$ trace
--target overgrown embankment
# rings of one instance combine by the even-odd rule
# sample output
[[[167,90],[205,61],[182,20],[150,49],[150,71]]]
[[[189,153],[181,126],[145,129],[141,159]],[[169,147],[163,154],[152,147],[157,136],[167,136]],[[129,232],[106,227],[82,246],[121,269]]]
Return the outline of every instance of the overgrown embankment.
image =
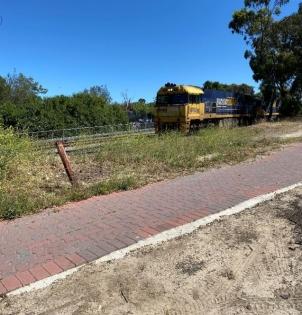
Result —
[[[79,183],[78,188],[72,188],[68,181],[58,156],[38,150],[35,144],[26,137],[19,137],[10,130],[0,130],[0,218],[10,219],[48,207],[64,204],[69,201],[80,200],[96,195],[135,188],[153,182],[193,172],[228,163],[237,163],[276,148],[290,139],[282,140],[269,136],[270,132],[275,134],[277,129],[274,124],[267,124],[264,128],[261,124],[257,126],[228,129],[211,128],[202,130],[192,136],[186,136],[176,133],[171,133],[158,136],[151,136],[143,135],[104,141],[96,153],[71,155],[72,164]]]

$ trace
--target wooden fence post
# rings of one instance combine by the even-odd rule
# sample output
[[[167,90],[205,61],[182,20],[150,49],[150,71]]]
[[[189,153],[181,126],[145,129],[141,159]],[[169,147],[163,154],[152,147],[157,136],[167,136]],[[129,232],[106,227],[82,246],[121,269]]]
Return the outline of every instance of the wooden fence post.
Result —
[[[56,147],[58,151],[58,153],[64,166],[66,172],[71,184],[74,186],[78,184],[77,183],[76,179],[72,170],[71,164],[68,156],[65,150],[64,143],[61,141],[57,141],[56,143]]]

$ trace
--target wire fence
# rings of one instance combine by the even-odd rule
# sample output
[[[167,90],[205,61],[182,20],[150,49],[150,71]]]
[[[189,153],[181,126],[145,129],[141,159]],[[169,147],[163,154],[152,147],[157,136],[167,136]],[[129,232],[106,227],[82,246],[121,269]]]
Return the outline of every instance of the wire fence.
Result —
[[[20,137],[25,136],[30,138],[35,144],[36,149],[52,154],[57,153],[56,142],[63,142],[67,152],[76,152],[80,153],[95,152],[101,146],[104,141],[113,141],[113,139],[119,140],[117,139],[124,137],[133,137],[141,134],[148,135],[155,135],[154,122],[133,122],[135,123],[113,125],[109,125],[85,127],[70,128],[51,130],[45,130],[33,132],[18,132]]]
[[[51,130],[46,130],[31,132],[22,132],[18,134],[22,135],[26,135],[35,140],[50,142],[62,141],[65,142],[76,141],[77,139],[99,137],[107,137],[120,135],[127,134],[134,134],[146,132],[154,132],[154,122],[133,122],[135,123],[113,125],[109,125],[86,127],[82,127],[61,129]]]

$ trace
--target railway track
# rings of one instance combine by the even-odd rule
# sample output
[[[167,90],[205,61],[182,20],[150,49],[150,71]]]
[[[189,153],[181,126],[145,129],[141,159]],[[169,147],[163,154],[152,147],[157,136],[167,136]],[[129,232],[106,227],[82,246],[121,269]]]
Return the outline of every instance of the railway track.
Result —
[[[133,130],[129,131],[122,131],[114,132],[102,133],[87,135],[83,135],[67,137],[57,137],[49,139],[35,139],[36,146],[41,150],[46,151],[50,153],[57,153],[57,149],[54,147],[57,141],[63,142],[67,152],[87,152],[87,153],[96,151],[104,142],[128,137],[133,137],[141,135],[155,135],[155,129],[151,127],[150,128]]]

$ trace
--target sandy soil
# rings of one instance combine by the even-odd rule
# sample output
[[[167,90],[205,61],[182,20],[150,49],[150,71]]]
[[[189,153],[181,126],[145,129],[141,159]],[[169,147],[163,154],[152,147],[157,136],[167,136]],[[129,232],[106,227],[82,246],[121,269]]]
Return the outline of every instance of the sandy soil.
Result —
[[[261,137],[273,138],[288,139],[300,138],[302,135],[302,118],[300,117],[290,119],[282,120],[278,122],[270,123],[272,122],[264,122],[253,125],[248,128],[255,129],[261,131]]]
[[[188,314],[302,314],[302,187],[278,197],[276,199],[234,216],[224,218],[198,230],[192,234],[152,247],[146,247],[129,255],[121,260],[97,265],[89,265],[66,279],[58,282],[47,288],[19,296],[4,298],[0,301],[0,314],[160,314],[165,315]]]
[[[288,133],[284,135],[283,135],[279,137],[285,139],[294,138],[298,138],[302,137],[302,130],[299,131],[290,133]]]

